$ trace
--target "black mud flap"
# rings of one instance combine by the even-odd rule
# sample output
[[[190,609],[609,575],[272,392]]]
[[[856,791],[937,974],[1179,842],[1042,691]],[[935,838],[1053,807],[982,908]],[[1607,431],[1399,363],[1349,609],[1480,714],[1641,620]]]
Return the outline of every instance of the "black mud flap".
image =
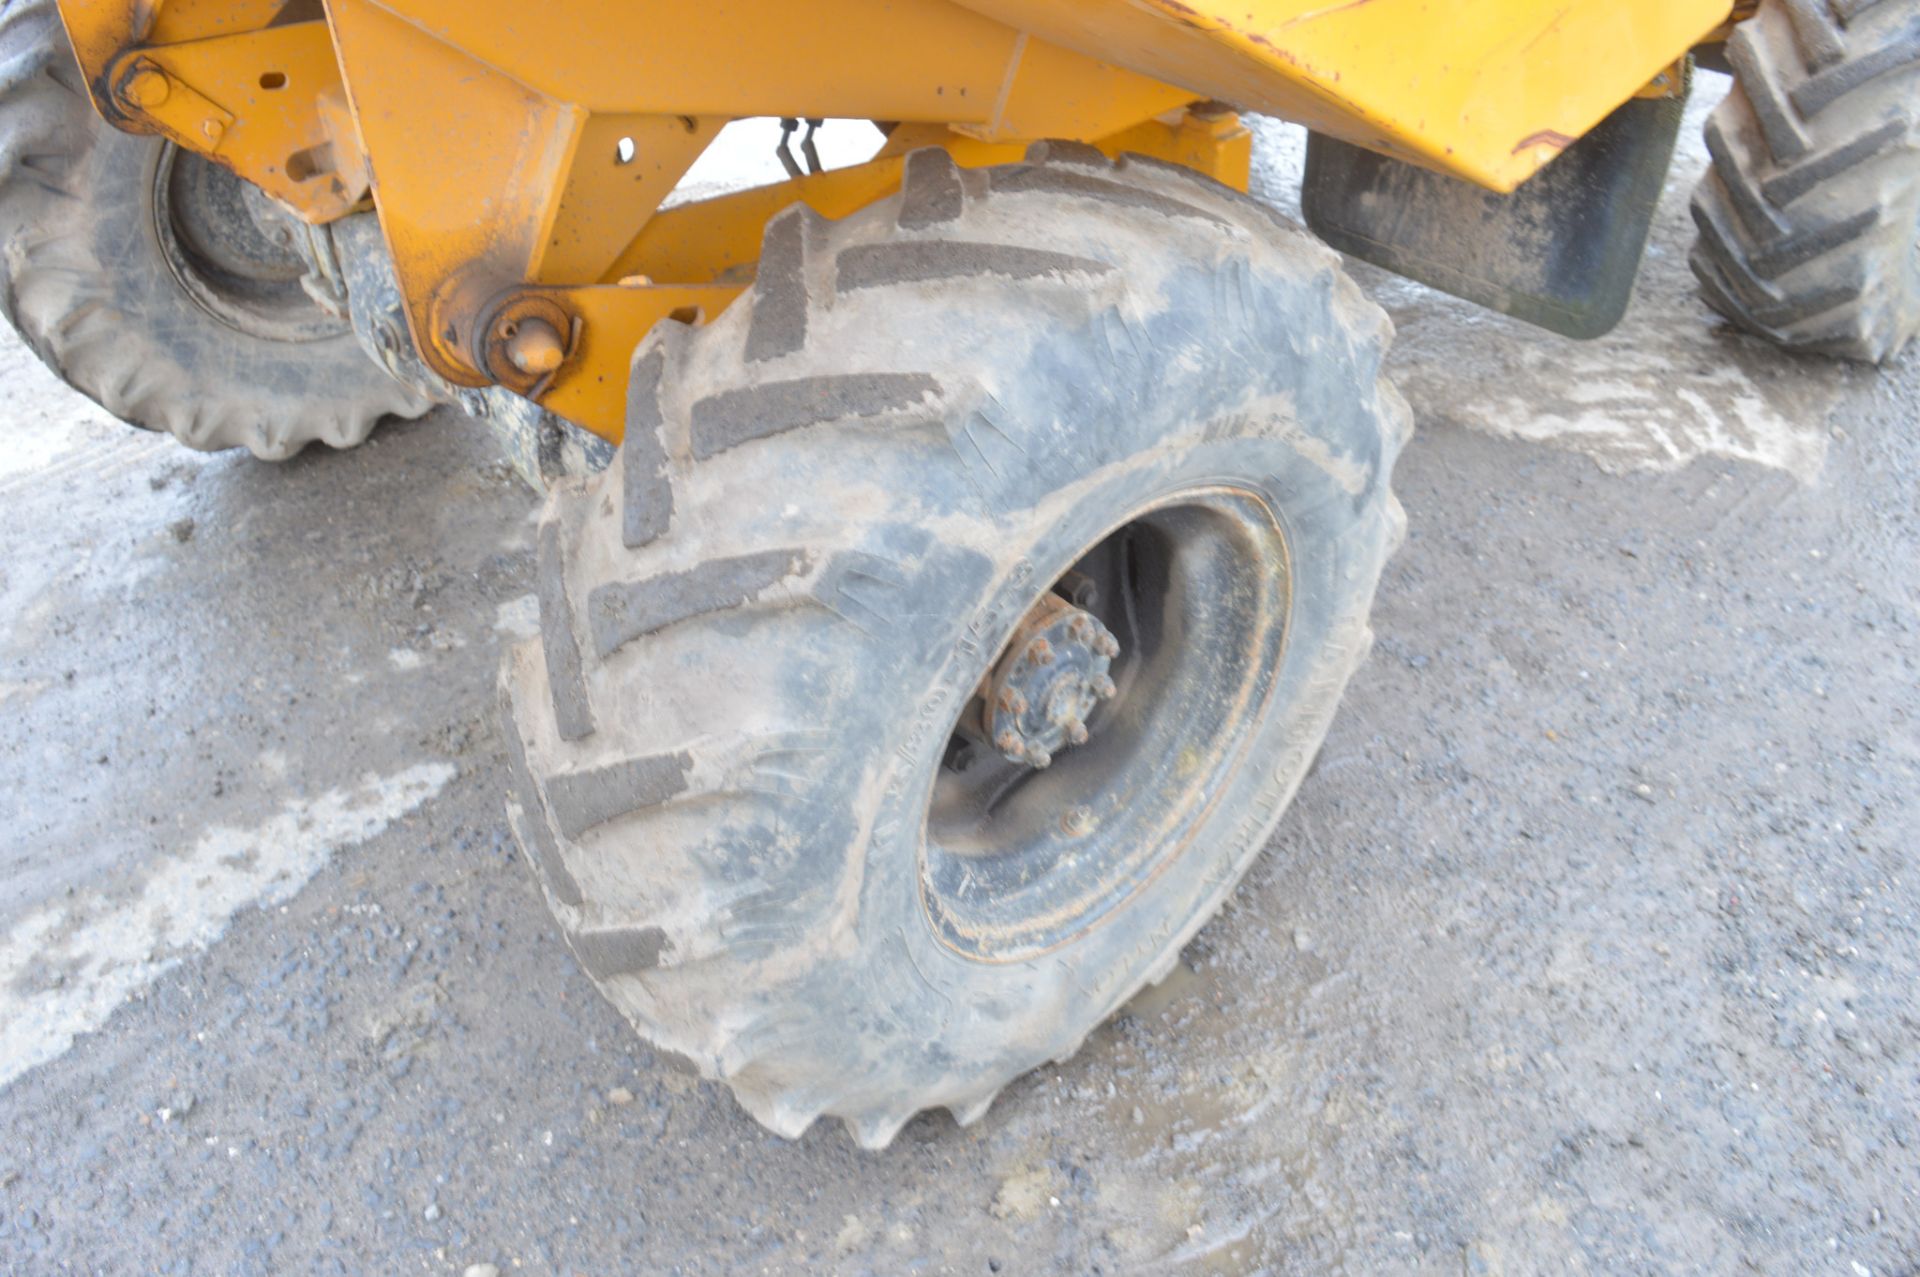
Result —
[[[1667,175],[1686,103],[1683,96],[1630,100],[1511,195],[1502,195],[1315,133],[1309,141],[1302,194],[1303,215],[1315,233],[1342,252],[1565,336],[1587,339],[1608,333],[1624,315]]]

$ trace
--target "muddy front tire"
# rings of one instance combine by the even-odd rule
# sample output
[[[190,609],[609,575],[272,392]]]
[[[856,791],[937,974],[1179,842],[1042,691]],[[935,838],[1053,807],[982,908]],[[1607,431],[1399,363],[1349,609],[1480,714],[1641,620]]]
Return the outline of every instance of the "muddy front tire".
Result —
[[[1345,683],[1371,642],[1366,618],[1380,569],[1404,526],[1387,484],[1410,417],[1379,371],[1390,328],[1325,249],[1249,200],[1181,170],[1053,145],[1015,166],[962,173],[938,150],[911,157],[902,195],[833,224],[794,209],[769,225],[756,287],[709,328],[657,330],[636,354],[624,453],[607,475],[554,497],[539,535],[541,638],[512,654],[503,677],[519,781],[510,813],[568,942],[594,980],[649,1040],[726,1083],[757,1119],[788,1137],[833,1114],[873,1148],[930,1105],[970,1122],[1015,1075],[1066,1055],[1145,982],[1163,975],[1256,856],[1315,754]],[[1012,762],[967,729],[977,690],[1036,608],[1069,593],[1117,637],[1112,694],[1044,771]],[[1073,661],[1067,626],[1047,659]]]
[[[1726,49],[1735,84],[1707,126],[1712,167],[1694,196],[1692,211],[1700,233],[1691,261],[1708,303],[1735,324],[1784,347],[1881,364],[1896,356],[1920,329],[1920,7],[1920,0],[1765,0],[1756,16],[1740,25]]]
[[[278,213],[262,195],[223,169],[153,138],[130,136],[110,128],[93,110],[52,0],[5,0],[0,5],[0,310],[53,373],[125,422],[170,434],[197,450],[245,447],[263,459],[286,459],[313,441],[344,448],[358,443],[387,415],[418,416],[430,406],[428,399],[395,381],[364,355],[346,320],[317,304],[303,283],[312,259],[327,251],[323,229],[312,253],[301,253],[297,239],[317,233]]]

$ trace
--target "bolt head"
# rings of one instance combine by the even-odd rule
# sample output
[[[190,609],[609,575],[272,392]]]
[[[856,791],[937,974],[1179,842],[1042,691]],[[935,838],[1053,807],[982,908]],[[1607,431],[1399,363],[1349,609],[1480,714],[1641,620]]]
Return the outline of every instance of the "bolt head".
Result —
[[[1098,676],[1093,680],[1092,687],[1096,696],[1103,700],[1109,700],[1115,697],[1117,693],[1117,686],[1109,676],[1103,674]]]
[[[1089,729],[1080,721],[1076,719],[1068,722],[1065,726],[1067,739],[1075,746],[1083,744],[1089,739]]]
[[[1028,748],[1026,755],[1026,761],[1036,769],[1045,769],[1050,766],[1052,759],[1051,753],[1042,746],[1035,745]]]
[[[1025,755],[1026,749],[1024,741],[1010,730],[999,733],[995,740],[995,745],[1003,754],[1016,759]]]
[[[131,105],[142,110],[150,110],[164,103],[171,94],[171,82],[166,72],[151,64],[146,64],[137,68],[124,84],[122,90],[123,99]]]
[[[536,318],[528,318],[518,323],[506,343],[507,358],[517,369],[530,376],[542,376],[557,369],[565,358],[565,345],[559,333],[546,321]]]

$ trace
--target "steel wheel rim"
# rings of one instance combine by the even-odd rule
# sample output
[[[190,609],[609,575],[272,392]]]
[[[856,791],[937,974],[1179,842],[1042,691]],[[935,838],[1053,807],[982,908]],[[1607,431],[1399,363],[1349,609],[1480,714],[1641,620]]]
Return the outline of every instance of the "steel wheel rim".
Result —
[[[210,161],[167,143],[158,148],[151,166],[150,207],[153,229],[172,277],[196,305],[224,325],[250,336],[286,343],[314,342],[351,332],[349,322],[322,309],[300,282],[312,269],[294,239],[307,229],[266,206],[267,197],[247,182]]]
[[[1266,498],[1242,487],[1218,486],[1186,490],[1148,503],[1112,524],[1061,576],[1091,568],[1108,592],[1091,610],[1119,638],[1122,650],[1111,669],[1119,694],[1092,717],[1089,741],[1058,756],[1046,770],[1017,772],[953,726],[948,748],[929,787],[919,853],[920,892],[928,919],[945,945],[982,961],[1015,962],[1059,948],[1109,922],[1125,902],[1183,858],[1264,720],[1289,632],[1293,574],[1285,527]]]

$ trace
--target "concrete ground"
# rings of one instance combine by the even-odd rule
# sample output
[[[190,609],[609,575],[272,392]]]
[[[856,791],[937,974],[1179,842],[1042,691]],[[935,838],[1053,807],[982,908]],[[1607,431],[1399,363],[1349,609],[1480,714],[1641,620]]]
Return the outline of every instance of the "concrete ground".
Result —
[[[1690,132],[1628,324],[1605,342],[1577,347],[1363,270],[1402,330],[1394,365],[1422,425],[1397,474],[1412,533],[1381,586],[1377,647],[1267,855],[1175,973],[1064,1063],[1023,1078],[970,1130],[926,1114],[883,1154],[861,1154],[836,1125],[789,1144],[756,1127],[722,1090],[669,1071],[598,997],[556,937],[502,820],[503,755],[490,693],[501,647],[528,633],[532,497],[497,461],[487,435],[450,412],[280,466],[195,454],[106,420],[9,341],[0,361],[0,1269],[25,1272],[445,1272],[854,1273],[1915,1273],[1920,1253],[1920,525],[1920,356],[1882,374],[1783,356],[1719,329],[1690,288],[1685,197],[1703,160]],[[1263,127],[1260,191],[1287,203],[1297,139]]]

